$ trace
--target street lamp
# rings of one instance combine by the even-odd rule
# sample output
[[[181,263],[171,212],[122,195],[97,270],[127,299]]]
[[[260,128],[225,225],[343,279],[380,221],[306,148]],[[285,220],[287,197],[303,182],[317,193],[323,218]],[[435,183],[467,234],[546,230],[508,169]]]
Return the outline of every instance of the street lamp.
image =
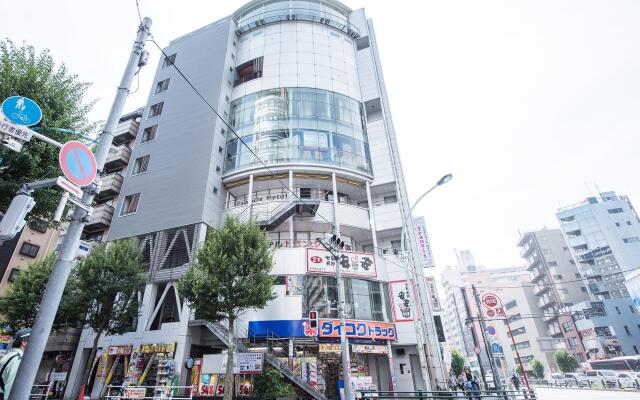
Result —
[[[430,315],[432,314],[430,301],[425,302],[423,300],[422,291],[424,287],[422,281],[418,278],[415,266],[412,269],[408,256],[405,252],[405,232],[412,216],[412,213],[417,204],[428,194],[436,188],[450,181],[454,175],[446,174],[437,181],[435,185],[430,188],[419,197],[410,208],[409,212],[405,217],[401,233],[401,259],[407,282],[411,282],[412,278],[415,283],[416,281],[417,295],[420,304],[427,307]],[[421,366],[421,370],[425,384],[430,376],[427,366],[427,359],[425,351],[424,334],[424,328],[422,322],[414,315],[414,322],[416,333],[417,348]],[[438,350],[438,356],[440,360],[441,368],[444,368],[443,361]],[[434,327],[431,333],[433,338],[437,338],[437,334]],[[421,319],[426,325],[424,314]],[[442,377],[444,382],[445,378],[444,372]],[[415,308],[417,314],[418,307]],[[436,386],[438,381],[436,377]]]

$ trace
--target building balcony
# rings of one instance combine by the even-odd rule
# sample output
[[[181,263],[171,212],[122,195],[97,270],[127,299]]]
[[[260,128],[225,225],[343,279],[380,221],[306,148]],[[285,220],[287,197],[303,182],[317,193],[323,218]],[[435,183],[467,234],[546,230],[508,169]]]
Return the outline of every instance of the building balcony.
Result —
[[[551,309],[549,310],[545,310],[545,314],[543,316],[543,321],[546,322],[550,322],[555,320],[559,318],[559,315],[557,314],[557,310]]]
[[[547,330],[548,335],[552,337],[562,336],[562,331],[560,327],[557,323],[553,323],[548,325]]]
[[[522,258],[526,258],[535,250],[535,246],[533,246],[529,241],[522,246],[520,253],[520,255]]]
[[[534,294],[537,296],[541,296],[545,294],[550,292],[551,288],[549,284],[545,281],[541,281],[543,282],[540,282],[534,286]]]
[[[539,298],[537,302],[537,303],[540,308],[547,308],[556,303],[556,300],[554,296],[549,295],[545,295],[540,297]]]
[[[132,119],[122,122],[117,126],[113,136],[113,144],[117,146],[126,143],[130,142],[136,138],[139,127],[139,122],[134,119]]]
[[[112,206],[105,204],[97,206],[93,209],[93,212],[89,218],[89,220],[85,226],[84,230],[87,232],[94,232],[106,229],[110,226],[112,218],[113,218],[114,210]]]
[[[101,179],[102,183],[100,192],[96,195],[96,199],[99,201],[110,199],[118,195],[121,189],[123,181],[123,176],[118,173],[114,173],[105,176]]]
[[[531,282],[535,283],[543,279],[546,275],[544,270],[538,266],[537,267],[532,269],[530,272]]]
[[[125,167],[129,162],[131,155],[131,149],[127,146],[121,145],[123,146],[112,147],[110,148],[105,164],[105,170],[110,171],[120,168]]]
[[[542,352],[554,352],[558,350],[566,349],[566,344],[564,339],[549,337],[541,337],[537,339],[538,341],[539,347]]]

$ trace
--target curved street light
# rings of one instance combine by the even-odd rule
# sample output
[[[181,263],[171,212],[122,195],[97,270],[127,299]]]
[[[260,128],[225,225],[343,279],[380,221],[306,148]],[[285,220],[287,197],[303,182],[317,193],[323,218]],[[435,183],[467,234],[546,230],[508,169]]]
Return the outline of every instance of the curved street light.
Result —
[[[417,297],[421,305],[425,305],[422,297],[419,283],[415,269],[410,267],[408,256],[405,252],[405,232],[409,222],[412,217],[412,213],[417,204],[428,194],[436,188],[448,182],[452,179],[453,175],[449,173],[440,178],[435,185],[430,188],[417,199],[411,207],[403,222],[401,233],[401,259],[408,283],[412,277],[417,287]],[[417,347],[424,382],[427,383],[427,378],[431,376],[427,368],[427,358],[425,353],[424,332],[422,323],[426,320],[423,316],[420,320],[414,314],[414,324],[416,329]],[[442,370],[444,366],[443,361],[439,350],[437,355],[441,365]],[[432,334],[434,338],[438,338],[434,326]],[[431,306],[427,300],[426,307],[431,313]],[[442,371],[444,383],[446,386],[446,377],[443,369]],[[435,377],[436,387],[438,386],[438,379]],[[419,310],[416,306],[415,311]]]

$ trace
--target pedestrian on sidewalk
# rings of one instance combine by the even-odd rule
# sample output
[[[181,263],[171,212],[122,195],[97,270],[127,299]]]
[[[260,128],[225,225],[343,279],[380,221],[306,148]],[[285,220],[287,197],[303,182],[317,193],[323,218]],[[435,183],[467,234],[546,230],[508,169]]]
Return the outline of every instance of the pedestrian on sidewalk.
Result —
[[[7,400],[10,393],[24,352],[27,346],[28,340],[32,332],[31,328],[24,328],[17,331],[14,337],[14,341],[12,346],[12,350],[4,355],[0,360],[0,400]]]

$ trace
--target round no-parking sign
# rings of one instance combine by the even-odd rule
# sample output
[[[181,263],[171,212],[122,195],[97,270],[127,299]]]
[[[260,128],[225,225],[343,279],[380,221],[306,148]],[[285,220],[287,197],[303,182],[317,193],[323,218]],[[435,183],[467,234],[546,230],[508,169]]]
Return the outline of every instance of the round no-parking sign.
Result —
[[[80,186],[86,186],[93,182],[97,173],[97,163],[94,155],[88,147],[79,141],[71,141],[64,144],[59,153],[59,164],[65,177],[74,184]]]

